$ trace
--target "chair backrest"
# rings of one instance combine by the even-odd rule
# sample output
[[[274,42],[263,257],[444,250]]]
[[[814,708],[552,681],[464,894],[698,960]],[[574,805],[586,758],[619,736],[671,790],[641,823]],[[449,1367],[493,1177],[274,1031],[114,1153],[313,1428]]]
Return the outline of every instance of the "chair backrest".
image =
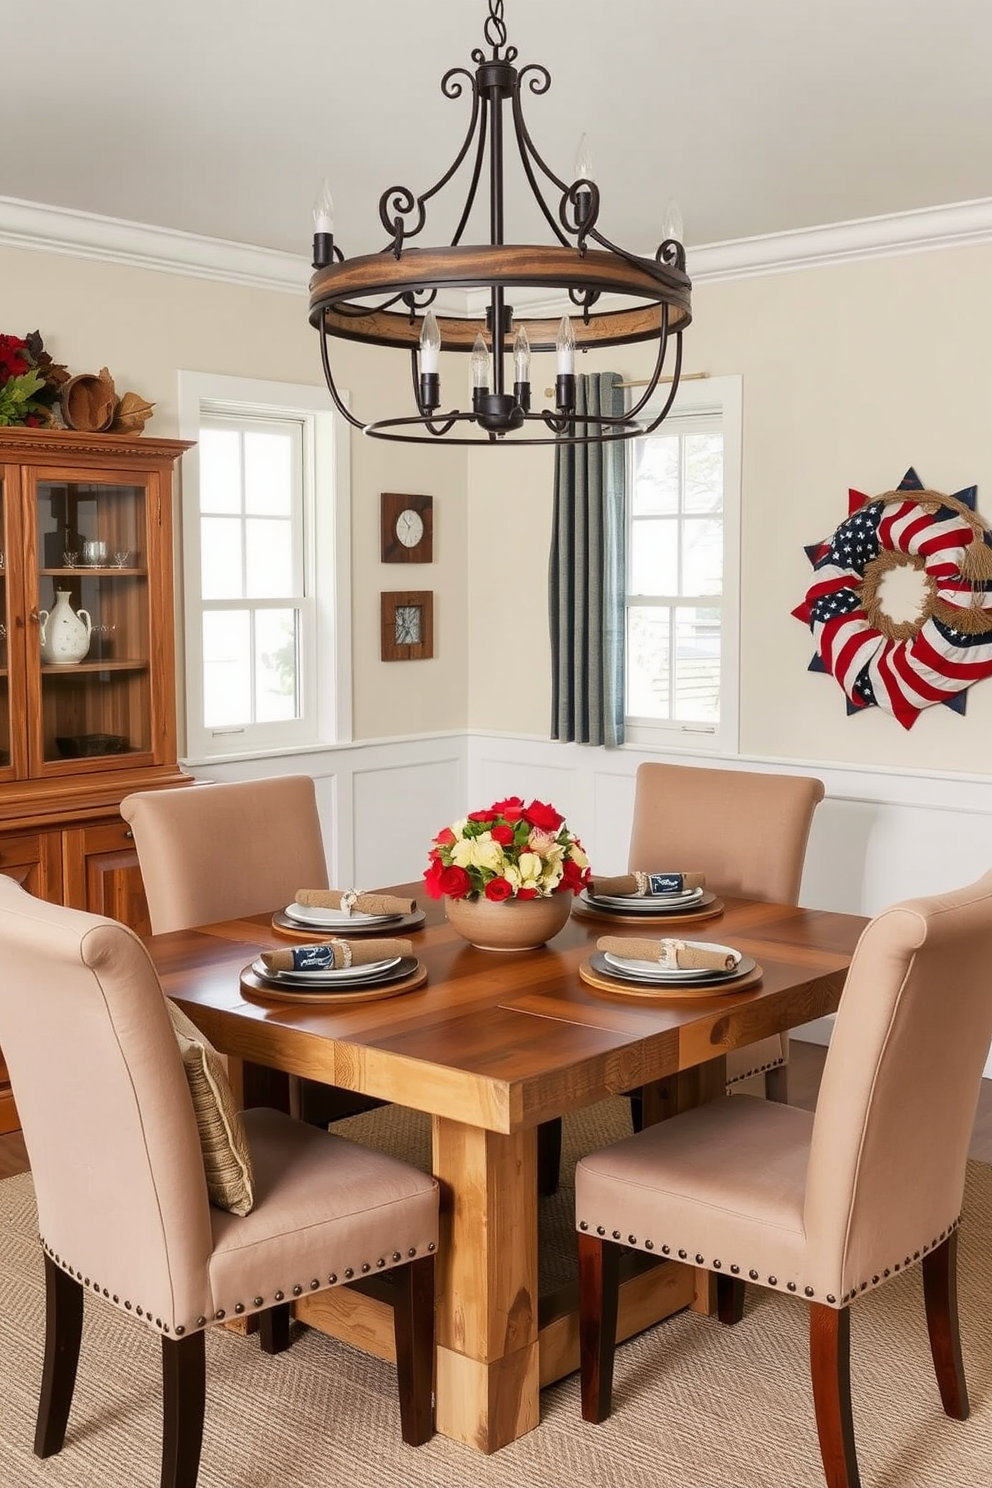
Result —
[[[907,1258],[943,1239],[960,1212],[969,1142],[985,1059],[992,1039],[992,876],[991,872],[971,886],[946,894],[907,901],[880,913],[864,931],[849,970],[824,1069],[814,1123],[806,1187],[805,1222],[808,1242],[842,1260],[842,1273],[853,1287]]]
[[[813,812],[824,794],[823,782],[811,777],[726,770],[645,762],[638,767],[628,863],[629,870],[702,869],[710,889],[789,905],[798,902],[806,848]]]
[[[122,799],[119,810],[132,829],[145,889],[153,934],[284,907],[299,887],[327,888],[328,876],[313,779],[308,776],[285,776],[234,783],[207,784],[134,793]]]
[[[201,1151],[188,1085],[158,978],[142,943],[119,922],[36,900],[11,879],[0,875],[0,1038],[21,1120],[37,1198],[41,1238],[60,1264],[70,1267],[88,1287],[105,1288],[156,1316],[200,1313],[205,1303],[206,1258],[211,1254],[211,1224]]]

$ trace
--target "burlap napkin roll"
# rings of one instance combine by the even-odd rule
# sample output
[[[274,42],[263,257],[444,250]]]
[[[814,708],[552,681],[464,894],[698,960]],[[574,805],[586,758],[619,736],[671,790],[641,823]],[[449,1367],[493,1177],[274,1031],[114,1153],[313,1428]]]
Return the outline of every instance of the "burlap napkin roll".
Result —
[[[386,938],[349,941],[335,938],[323,943],[261,952],[260,959],[267,969],[273,971],[319,971],[364,965],[398,956],[410,958],[413,954],[412,942],[406,939]]]
[[[609,877],[591,877],[588,884],[588,892],[594,896],[646,896],[679,893],[705,886],[705,874],[697,871],[648,871],[638,870],[625,875]]]
[[[734,971],[740,959],[738,954],[703,949],[679,940],[638,937],[604,936],[597,941],[598,950],[627,959],[656,961],[665,968]]]
[[[416,908],[416,900],[381,894],[353,890],[319,889],[297,889],[294,897],[297,904],[310,908],[343,909],[349,913],[353,910],[371,914],[411,914]]]

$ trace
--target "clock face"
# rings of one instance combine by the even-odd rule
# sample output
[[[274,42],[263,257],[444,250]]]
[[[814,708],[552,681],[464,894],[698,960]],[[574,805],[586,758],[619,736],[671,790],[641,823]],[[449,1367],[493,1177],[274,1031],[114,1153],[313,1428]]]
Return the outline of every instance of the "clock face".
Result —
[[[424,533],[424,523],[420,514],[415,510],[408,508],[401,512],[396,521],[396,536],[405,548],[415,548],[420,542]]]
[[[395,612],[395,637],[396,643],[402,645],[419,644],[421,640],[421,609],[419,605],[397,605]]]

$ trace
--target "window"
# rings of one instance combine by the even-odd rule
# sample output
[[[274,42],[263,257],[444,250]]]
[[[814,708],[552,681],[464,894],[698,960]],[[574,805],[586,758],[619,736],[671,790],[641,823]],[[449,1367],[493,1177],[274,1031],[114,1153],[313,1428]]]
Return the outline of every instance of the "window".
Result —
[[[183,436],[197,442],[184,458],[182,535],[185,601],[187,756],[205,759],[316,747],[350,736],[350,594],[348,586],[348,432],[320,389],[180,372],[180,419]]]
[[[728,377],[682,383],[672,412],[656,432],[628,445],[626,597],[626,737],[629,742],[737,751],[738,626],[741,391],[740,378]]]

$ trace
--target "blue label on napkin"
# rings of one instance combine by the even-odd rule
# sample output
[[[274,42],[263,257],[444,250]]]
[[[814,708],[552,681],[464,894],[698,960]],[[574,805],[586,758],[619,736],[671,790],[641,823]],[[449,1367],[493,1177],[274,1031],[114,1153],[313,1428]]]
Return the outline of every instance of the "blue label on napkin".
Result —
[[[315,945],[296,948],[292,950],[294,971],[301,971],[334,969],[335,964],[334,949],[331,945]]]
[[[683,891],[684,877],[682,873],[676,872],[654,873],[648,874],[649,893],[656,894],[677,893]]]

